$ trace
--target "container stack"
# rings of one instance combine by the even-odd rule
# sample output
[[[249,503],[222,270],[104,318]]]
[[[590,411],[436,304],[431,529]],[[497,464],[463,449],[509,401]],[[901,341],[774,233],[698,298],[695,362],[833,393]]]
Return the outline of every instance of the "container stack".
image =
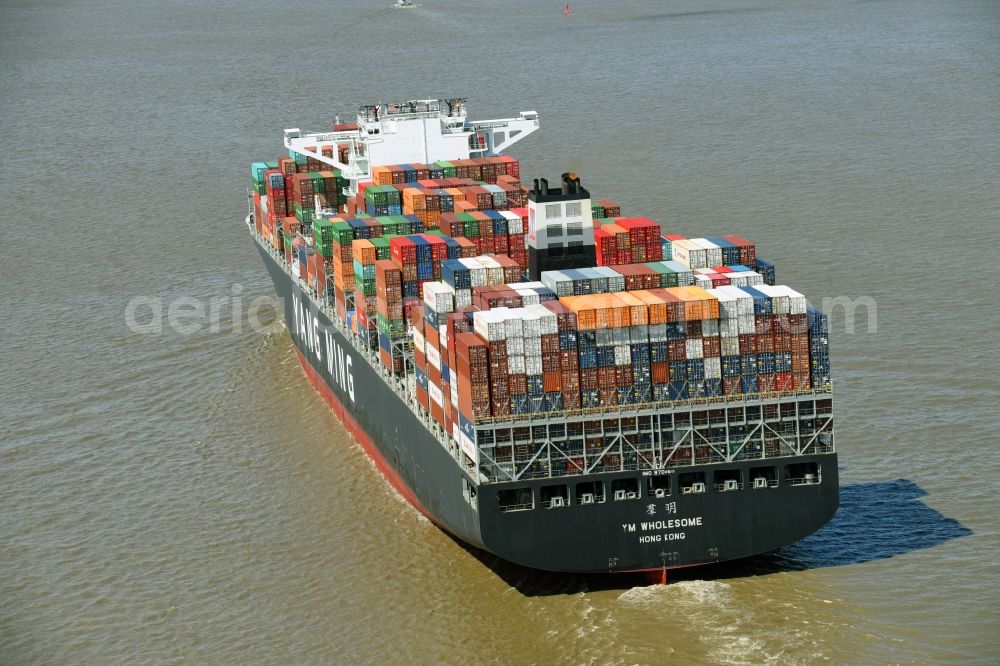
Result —
[[[317,202],[324,208],[337,210],[339,206],[342,183],[339,171],[313,171],[315,172],[297,173],[286,181],[288,186],[287,195],[292,207],[293,213],[297,219],[304,224],[311,224],[314,218]]]
[[[526,211],[516,209],[499,211],[489,210],[458,213],[442,213],[439,220],[440,229],[453,238],[467,238],[475,244],[477,255],[491,254],[506,255],[515,259],[523,268],[527,268],[527,252],[525,243]]]
[[[831,386],[829,348],[829,327],[828,318],[826,314],[810,306],[807,311],[809,332],[809,377],[814,387],[819,388],[827,388]]]
[[[395,342],[405,337],[406,327],[403,311],[403,272],[394,262],[387,260],[376,261],[376,324],[378,331],[380,358],[384,366],[396,373],[403,373],[403,361],[402,354],[397,352]]]
[[[337,312],[395,374],[407,373],[407,350],[412,349],[414,402],[445,431],[453,434],[470,457],[476,456],[474,425],[481,420],[578,409],[608,409],[655,402],[829,389],[830,381],[828,317],[807,305],[804,295],[775,282],[774,265],[756,256],[756,245],[737,235],[691,238],[661,233],[658,223],[645,218],[622,218],[618,206],[607,200],[592,202],[598,267],[544,271],[535,282],[525,282],[527,209],[516,207],[520,176],[516,161],[497,158],[377,167],[374,181],[354,199],[357,216],[313,216],[316,202],[339,207],[340,176],[299,159],[284,158],[273,164],[255,163],[252,172],[257,229],[279,249],[311,290],[327,297],[331,288]]]

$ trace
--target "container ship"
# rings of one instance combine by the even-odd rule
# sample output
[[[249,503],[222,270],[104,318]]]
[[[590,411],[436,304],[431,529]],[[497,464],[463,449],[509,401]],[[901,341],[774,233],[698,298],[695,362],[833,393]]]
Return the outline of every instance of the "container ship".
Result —
[[[611,199],[594,199],[576,174],[522,181],[519,160],[501,153],[540,127],[536,111],[484,122],[469,120],[464,98],[363,105],[352,123],[335,122],[330,132],[283,131],[287,157],[252,164],[248,227],[273,281],[304,372],[392,485],[436,525],[474,547],[526,567],[559,572],[655,572],[746,557],[788,545],[823,527],[839,507],[838,464],[834,445],[827,318],[800,293],[777,281],[773,264],[758,256],[755,243],[724,229],[721,236],[686,238],[643,216],[626,216]]]

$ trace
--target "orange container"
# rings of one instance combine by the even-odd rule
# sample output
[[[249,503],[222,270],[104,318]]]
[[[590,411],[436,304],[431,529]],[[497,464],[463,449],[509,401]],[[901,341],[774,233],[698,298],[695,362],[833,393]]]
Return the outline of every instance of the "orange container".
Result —
[[[376,249],[369,239],[356,239],[351,242],[352,250],[352,254],[353,258],[359,260],[362,265],[369,265],[374,264],[377,260]]]
[[[621,292],[614,295],[625,304],[628,310],[629,325],[634,326],[640,326],[649,324],[648,315],[648,305],[640,298],[629,292]]]

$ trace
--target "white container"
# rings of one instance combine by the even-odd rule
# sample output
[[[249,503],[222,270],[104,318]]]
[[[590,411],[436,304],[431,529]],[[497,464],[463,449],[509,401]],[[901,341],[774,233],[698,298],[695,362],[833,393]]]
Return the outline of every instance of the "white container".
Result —
[[[525,374],[530,375],[542,375],[542,360],[540,355],[536,357],[525,356]]]
[[[532,315],[536,316],[539,322],[539,334],[542,335],[558,334],[558,318],[556,314],[540,304],[526,308]]]
[[[789,298],[789,314],[794,315],[806,314],[808,306],[806,297],[802,294],[785,285],[779,285],[772,288],[782,292]]]
[[[467,307],[472,305],[472,289],[455,289],[455,304],[456,310]]]
[[[737,287],[731,286],[721,286],[716,291],[736,298],[737,302],[737,316],[753,316],[754,312],[752,296]]]
[[[480,260],[480,258],[465,258],[458,260],[470,270],[470,283],[472,287],[479,287],[487,285],[487,276],[486,267]]]
[[[505,334],[508,339],[515,337],[524,337],[524,312],[522,308],[499,308],[494,310],[502,315],[505,326]]]
[[[704,359],[705,371],[705,377],[708,379],[719,379],[722,377],[721,366],[721,359],[717,357],[709,357]]]
[[[706,253],[705,249],[691,239],[672,241],[672,261],[679,262],[692,269],[697,268],[703,268],[708,266]]]
[[[686,353],[686,357],[689,359],[699,359],[704,357],[703,350],[703,342],[701,338],[688,338],[685,343]]]
[[[630,345],[617,345],[613,347],[614,351],[614,361],[615,365],[620,366],[629,365],[631,361]]]
[[[711,267],[719,266],[723,265],[722,252],[721,247],[704,238],[696,238],[690,240],[705,250],[706,266]]]
[[[694,274],[694,285],[707,290],[713,288],[713,283],[711,279],[706,275],[702,274]]]
[[[508,234],[515,234],[524,233],[523,221],[521,217],[509,211],[499,211],[501,216],[507,221],[508,227]]]
[[[536,336],[534,337],[524,337],[524,353],[527,358],[531,358],[536,357],[540,359],[542,355],[541,338]]]
[[[443,406],[443,393],[440,387],[433,383],[428,383],[428,393],[432,401],[439,406]]]
[[[423,302],[430,307],[430,309],[439,314],[445,314],[453,311],[455,303],[455,296],[453,288],[445,282],[425,282],[423,286]]]
[[[719,320],[719,333],[721,337],[725,338],[729,337],[732,338],[739,336],[738,323],[736,317],[731,319],[725,319]]]
[[[615,293],[625,291],[625,277],[611,267],[604,266],[593,269],[607,279],[606,288],[608,293]]]
[[[706,290],[719,301],[720,313],[720,318],[724,320],[737,318],[738,314],[738,302],[735,296],[722,288]]]
[[[502,267],[492,256],[483,256],[478,258],[483,266],[486,270],[486,283],[490,285],[495,285],[504,284],[504,276]]]
[[[574,292],[573,287],[573,281],[570,277],[559,271],[543,271],[540,276],[543,285],[555,292],[559,296],[572,296]]]
[[[522,354],[508,354],[508,374],[525,374],[525,356]]]
[[[426,345],[426,357],[429,364],[440,371],[441,368],[441,359],[439,350],[431,345]]]
[[[525,347],[524,344],[524,338],[519,336],[514,338],[507,338],[507,354],[518,354],[523,355]]]
[[[513,290],[522,298],[522,302],[525,307],[540,304],[539,296],[533,289],[527,288],[514,288]]]
[[[504,340],[506,335],[506,329],[503,317],[494,311],[480,311],[473,314],[473,329],[480,337],[489,342]]]
[[[713,319],[702,320],[702,337],[718,337],[720,334],[719,320]]]

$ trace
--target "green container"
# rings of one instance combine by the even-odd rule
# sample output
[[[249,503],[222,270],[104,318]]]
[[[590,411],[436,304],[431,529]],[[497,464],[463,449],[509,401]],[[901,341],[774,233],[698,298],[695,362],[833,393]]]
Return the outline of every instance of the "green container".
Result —
[[[354,238],[354,231],[352,227],[345,222],[336,222],[331,225],[332,227],[331,231],[333,239],[340,245],[350,245]]]
[[[456,168],[449,162],[441,160],[434,163],[442,169],[443,178],[457,178],[457,173]]]
[[[294,204],[295,216],[302,224],[311,224],[315,217],[314,209],[310,208],[303,208],[300,204],[296,203]]]
[[[386,260],[391,258],[390,242],[389,244],[390,238],[385,236],[381,237],[376,237],[369,240],[375,246],[376,256],[378,260]]]
[[[399,320],[389,319],[379,312],[376,317],[376,323],[378,330],[394,339],[402,338],[405,334],[405,324],[404,320]]]
[[[324,178],[317,172],[310,173],[310,178],[312,182],[313,190],[317,194],[326,192],[326,182]]]

